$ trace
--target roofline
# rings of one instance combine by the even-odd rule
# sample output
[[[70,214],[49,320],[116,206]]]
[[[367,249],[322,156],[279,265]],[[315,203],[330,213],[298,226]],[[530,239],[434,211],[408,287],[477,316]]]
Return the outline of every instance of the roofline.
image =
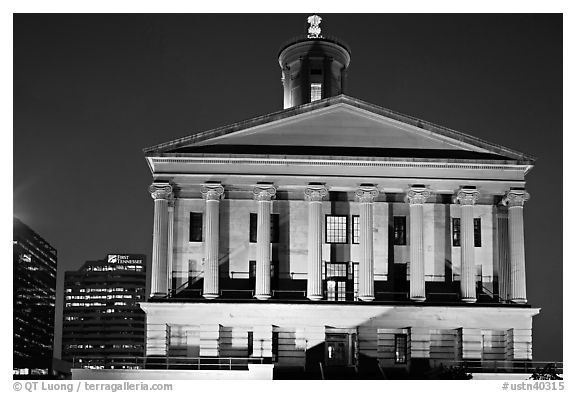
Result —
[[[175,159],[200,159],[204,158],[223,159],[261,159],[284,160],[309,160],[346,161],[395,162],[418,163],[438,163],[476,165],[503,165],[523,167],[532,167],[533,163],[527,160],[483,159],[440,158],[399,157],[360,157],[356,156],[294,155],[262,154],[244,154],[222,153],[159,153],[145,157],[150,160],[170,158]]]
[[[167,150],[177,148],[187,144],[200,142],[215,137],[229,134],[233,132],[270,123],[301,114],[307,113],[313,110],[324,108],[339,104],[346,104],[356,108],[364,110],[419,128],[483,148],[498,154],[510,156],[519,161],[526,161],[533,165],[535,157],[461,132],[404,114],[342,94],[340,95],[293,107],[238,122],[228,125],[204,131],[143,149],[145,156],[154,156]]]

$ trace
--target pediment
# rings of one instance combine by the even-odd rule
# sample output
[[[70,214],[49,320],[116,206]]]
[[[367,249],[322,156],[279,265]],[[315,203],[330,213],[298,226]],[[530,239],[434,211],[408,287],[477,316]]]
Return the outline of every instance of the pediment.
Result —
[[[221,128],[204,132],[144,150],[148,155],[165,154],[223,154],[288,155],[331,156],[445,158],[512,160],[533,160],[529,156],[470,136],[416,119],[345,96],[338,96]]]

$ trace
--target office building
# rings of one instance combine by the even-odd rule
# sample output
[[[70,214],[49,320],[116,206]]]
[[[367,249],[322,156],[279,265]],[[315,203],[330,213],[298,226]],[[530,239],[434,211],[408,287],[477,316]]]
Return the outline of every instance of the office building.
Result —
[[[129,357],[144,355],[145,315],[137,303],[144,301],[146,280],[145,256],[136,254],[108,254],[105,260],[88,261],[77,271],[65,272],[65,294],[63,320],[62,358],[72,363],[72,367],[98,369],[106,367],[113,368],[124,368]]]
[[[16,378],[45,377],[51,374],[53,354],[57,259],[57,250],[32,229],[15,217],[13,223],[13,370]]]

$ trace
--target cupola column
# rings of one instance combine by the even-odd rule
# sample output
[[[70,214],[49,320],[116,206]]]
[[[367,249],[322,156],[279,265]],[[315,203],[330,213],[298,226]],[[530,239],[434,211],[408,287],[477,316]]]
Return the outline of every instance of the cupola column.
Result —
[[[151,284],[150,297],[163,297],[168,295],[168,267],[167,263],[168,257],[168,249],[171,245],[168,244],[168,210],[169,200],[173,197],[172,186],[168,183],[155,182],[148,188],[154,201],[154,220],[152,261]]]
[[[476,302],[476,270],[474,254],[474,206],[480,195],[478,191],[473,187],[463,187],[457,194],[456,200],[461,204],[461,217],[460,221],[461,241],[461,295],[463,302],[472,303]]]
[[[271,287],[270,283],[271,279],[271,221],[271,214],[272,200],[276,193],[276,188],[272,185],[259,185],[253,190],[254,198],[258,203],[257,222],[257,245],[256,268],[256,276],[255,297],[259,300],[268,300],[271,296]]]
[[[423,206],[427,199],[430,195],[430,191],[424,186],[412,186],[407,195],[407,199],[410,205],[410,299],[416,301],[422,301],[426,300],[425,287],[424,242],[424,228]]]
[[[201,189],[202,196],[205,201],[205,229],[204,254],[203,273],[204,277],[203,284],[203,297],[207,299],[214,299],[219,297],[219,202],[224,194],[224,188],[219,184],[204,184]]]
[[[502,201],[504,205],[508,207],[508,226],[510,258],[510,300],[515,303],[527,303],[526,289],[525,266],[524,226],[523,215],[523,205],[530,197],[528,193],[522,189],[517,190],[510,190]]]
[[[305,191],[305,197],[308,202],[308,258],[307,281],[307,297],[311,300],[320,300],[323,298],[322,289],[322,200],[327,194],[327,190],[325,186],[321,185],[309,185]]]
[[[356,192],[356,198],[360,205],[359,226],[360,257],[359,266],[359,289],[358,298],[363,301],[370,301],[374,300],[374,274],[373,251],[373,201],[379,193],[377,189],[373,186],[361,186]]]

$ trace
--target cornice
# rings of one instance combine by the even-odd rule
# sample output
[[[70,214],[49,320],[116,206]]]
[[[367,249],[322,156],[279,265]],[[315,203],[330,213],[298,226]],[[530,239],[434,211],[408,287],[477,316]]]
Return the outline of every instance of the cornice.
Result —
[[[304,157],[300,158],[290,157],[207,157],[203,156],[189,157],[167,156],[169,157],[148,157],[152,162],[160,164],[180,164],[233,165],[280,166],[329,166],[340,167],[340,166],[394,168],[417,168],[450,169],[492,170],[515,171],[521,170],[526,173],[533,166],[528,164],[512,164],[505,162],[497,163],[481,160],[471,160],[467,162],[462,160],[446,159],[415,159],[407,158],[401,161],[396,158],[384,159],[366,158],[360,161],[355,157]]]

